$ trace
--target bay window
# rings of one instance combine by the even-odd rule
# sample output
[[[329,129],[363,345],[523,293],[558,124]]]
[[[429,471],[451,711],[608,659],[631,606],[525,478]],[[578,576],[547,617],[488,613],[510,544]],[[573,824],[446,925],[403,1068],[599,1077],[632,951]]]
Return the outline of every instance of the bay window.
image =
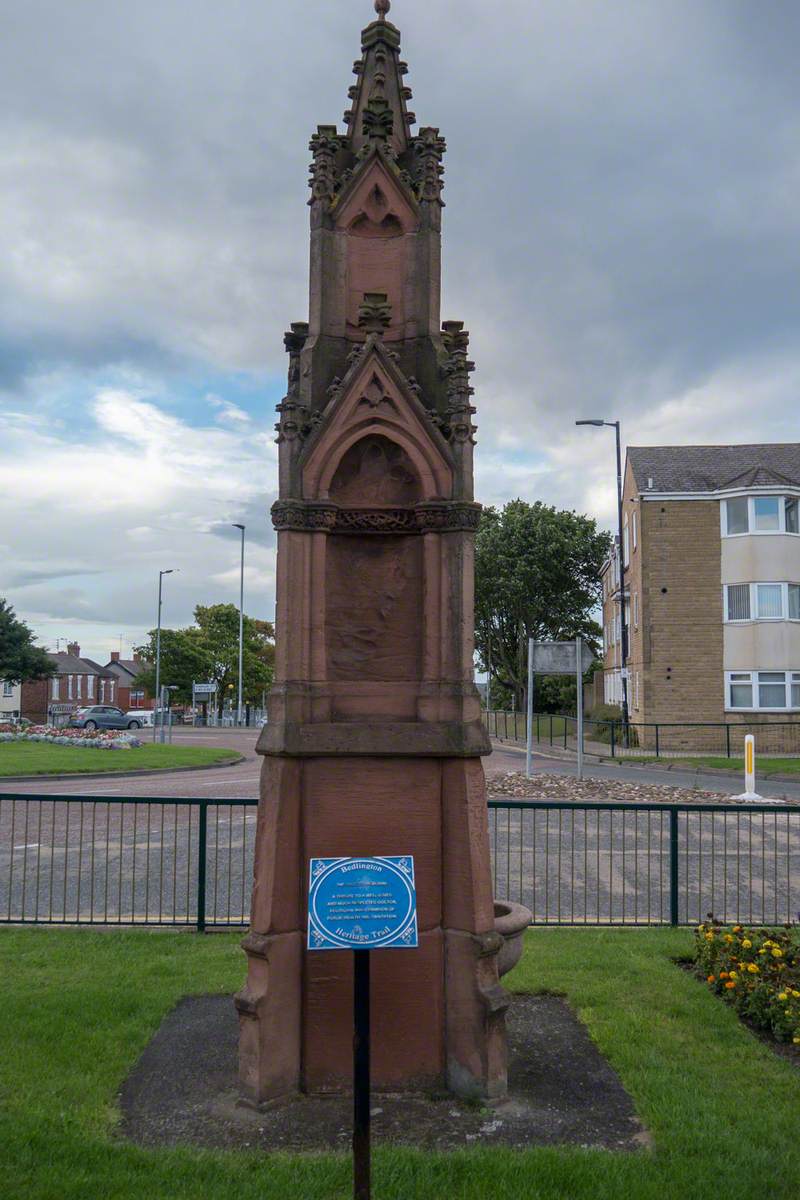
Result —
[[[765,583],[755,583],[733,584],[725,585],[723,607],[725,622],[800,620],[800,584],[775,582]]]
[[[732,710],[772,711],[800,710],[800,671],[740,671],[726,673],[726,708]]]
[[[775,496],[750,496],[736,497],[723,502],[723,536],[778,533],[800,534],[800,501],[797,497]]]

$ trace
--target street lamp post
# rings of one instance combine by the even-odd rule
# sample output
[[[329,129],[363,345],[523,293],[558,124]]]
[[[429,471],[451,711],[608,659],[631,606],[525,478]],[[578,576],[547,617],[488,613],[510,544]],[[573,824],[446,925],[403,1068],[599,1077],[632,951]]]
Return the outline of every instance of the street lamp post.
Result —
[[[611,427],[615,429],[616,441],[617,491],[618,525],[619,594],[621,619],[622,685],[622,716],[624,734],[627,740],[629,721],[627,668],[628,656],[628,630],[626,621],[625,598],[625,565],[623,534],[623,488],[621,446],[620,420],[610,422],[603,420],[594,419],[575,421],[577,426]]]
[[[234,522],[233,526],[241,531],[241,551],[240,584],[239,627],[239,646],[238,681],[237,725],[241,727],[242,721],[243,693],[243,599],[244,577],[244,557],[245,525]]]
[[[156,710],[153,723],[153,741],[157,741],[157,730],[159,710],[161,705],[160,670],[161,644],[162,583],[164,576],[173,573],[176,569],[160,570],[159,573],[157,624],[156,661],[156,681],[155,686],[156,700]],[[161,715],[163,723],[163,709],[161,709]]]

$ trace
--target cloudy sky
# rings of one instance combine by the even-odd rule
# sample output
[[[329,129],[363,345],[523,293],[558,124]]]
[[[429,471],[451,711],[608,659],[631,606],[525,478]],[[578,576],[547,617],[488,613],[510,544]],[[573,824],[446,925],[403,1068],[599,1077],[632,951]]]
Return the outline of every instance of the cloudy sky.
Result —
[[[165,623],[189,623],[193,605],[238,599],[238,533],[229,522],[248,524],[246,609],[254,615],[272,617],[275,550],[267,515],[275,490],[274,408],[284,391],[283,330],[307,314],[307,141],[317,123],[341,122],[361,27],[374,15],[366,0],[0,0],[0,589],[48,646],[73,636],[95,658],[137,642],[154,623],[158,569],[180,569],[166,581]],[[800,440],[800,75],[800,5],[790,0],[504,0],[394,0],[391,17],[401,28],[417,116],[447,136],[444,318],[464,319],[471,331],[478,410],[477,498],[496,505],[518,495],[590,512],[608,525],[614,513],[612,432],[574,429],[577,416],[621,417],[629,443]]]

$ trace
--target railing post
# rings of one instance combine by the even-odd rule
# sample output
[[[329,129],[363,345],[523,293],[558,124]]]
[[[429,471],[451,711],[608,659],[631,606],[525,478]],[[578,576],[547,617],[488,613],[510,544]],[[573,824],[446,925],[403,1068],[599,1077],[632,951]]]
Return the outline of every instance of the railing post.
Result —
[[[678,847],[678,809],[674,806],[669,812],[670,836],[670,924],[676,927],[679,923],[679,870]]]
[[[610,721],[610,739],[611,757],[614,758],[615,756],[615,720],[612,718]]]
[[[207,802],[204,798],[199,803],[199,836],[198,859],[197,900],[197,933],[204,933],[206,926],[206,892],[207,870],[207,827],[208,817]]]
[[[552,712],[549,717],[550,735],[550,745],[553,746],[553,717]]]
[[[563,718],[564,722],[564,749],[567,750],[567,718],[566,716]]]
[[[726,735],[726,744],[727,756],[730,760],[731,756],[731,746],[730,729],[730,725],[726,723],[725,725]]]
[[[655,741],[656,757],[659,758],[659,752],[660,748],[659,743],[659,726],[657,722],[655,725]]]

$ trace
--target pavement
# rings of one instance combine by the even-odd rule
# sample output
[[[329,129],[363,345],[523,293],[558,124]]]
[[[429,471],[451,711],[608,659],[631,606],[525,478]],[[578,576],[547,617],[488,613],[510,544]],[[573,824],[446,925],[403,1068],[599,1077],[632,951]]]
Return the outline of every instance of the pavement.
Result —
[[[226,799],[247,799],[257,797],[261,758],[254,751],[260,730],[178,728],[174,731],[173,744],[216,746],[233,749],[244,756],[244,761],[227,768],[209,768],[158,775],[59,780],[39,779],[5,785],[0,779],[0,793],[59,795],[151,797],[202,797]],[[672,769],[668,772],[653,766],[586,762],[585,778],[603,780],[628,780],[637,784],[670,785],[683,788],[696,788],[726,796],[736,795],[744,790],[743,778],[695,769]],[[487,776],[500,772],[524,770],[525,749],[509,743],[494,742],[492,755],[484,760]],[[533,752],[533,773],[575,775],[575,756],[548,749]],[[800,803],[800,781],[757,779],[758,791],[766,799],[785,799],[792,803]],[[142,736],[149,737],[152,731],[144,730]]]

